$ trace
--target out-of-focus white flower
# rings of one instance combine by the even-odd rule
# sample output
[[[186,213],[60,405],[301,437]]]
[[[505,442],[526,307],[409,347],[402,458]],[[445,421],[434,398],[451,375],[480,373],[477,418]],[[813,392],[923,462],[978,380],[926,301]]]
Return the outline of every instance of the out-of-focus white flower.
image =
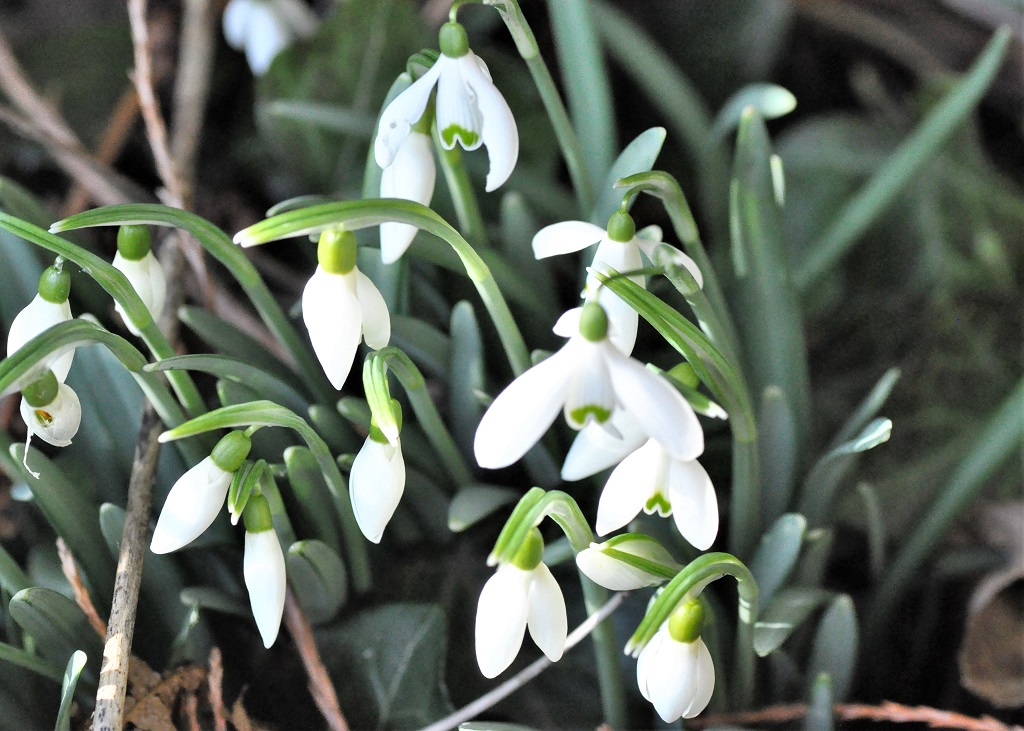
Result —
[[[654,538],[641,534],[623,534],[600,544],[594,543],[576,555],[576,563],[580,570],[594,582],[613,591],[626,591],[658,585],[673,577],[680,567],[671,556]]]
[[[610,418],[619,408],[630,412],[646,435],[656,440],[677,459],[692,459],[703,451],[703,433],[693,410],[681,395],[663,377],[652,372],[635,360],[624,355],[608,338],[608,319],[601,305],[591,301],[581,310],[577,331],[561,349],[517,378],[494,400],[481,420],[475,436],[474,449],[479,466],[494,469],[506,466],[518,460],[547,430],[561,408],[570,427],[581,429],[592,422],[611,428]],[[567,317],[563,316],[554,331],[565,333]]]
[[[683,642],[673,639],[667,622],[654,636],[639,654],[637,666],[637,677],[639,689],[643,695],[655,708],[661,718],[668,724],[680,718],[693,718],[703,711],[709,702],[714,690],[715,678],[712,658],[704,642],[699,636],[690,642]]]
[[[406,476],[406,470],[401,448],[401,442],[397,437],[392,445],[372,426],[371,433],[353,461],[349,482],[351,501],[356,520],[365,537],[373,543],[380,543],[383,532],[398,506],[404,491]]]
[[[380,190],[381,198],[397,198],[414,201],[426,205],[430,205],[436,180],[436,167],[429,135],[413,128],[399,145],[391,164],[383,169]],[[381,258],[384,264],[396,262],[408,248],[417,232],[416,226],[394,222],[387,222],[380,225]]]
[[[55,325],[72,319],[68,297],[70,289],[70,275],[60,266],[53,266],[46,269],[40,279],[38,293],[28,305],[20,311],[11,324],[7,338],[7,356],[11,355],[33,338]],[[73,360],[75,351],[71,350],[58,357],[51,363],[46,363],[60,383],[64,383]]]
[[[516,123],[507,103],[492,81],[485,63],[469,49],[465,31],[459,23],[446,23],[441,29],[439,39],[441,55],[428,71],[394,99],[382,113],[375,142],[375,157],[378,164],[385,169],[392,165],[399,154],[400,147],[425,112],[433,89],[437,86],[436,109],[436,125],[444,149],[453,149],[457,141],[465,150],[476,150],[482,145],[487,147],[490,165],[485,188],[489,192],[498,188],[508,179],[518,159],[519,141]]]
[[[285,559],[276,532],[271,528],[254,532],[247,529],[250,524],[247,520],[243,566],[243,573],[253,615],[265,647],[270,649],[278,635],[283,614],[286,591],[286,570]]]
[[[112,265],[125,275],[149,311],[154,320],[158,319],[163,309],[166,297],[166,279],[161,265],[150,250],[143,258],[138,260],[126,259],[119,250],[115,255]],[[119,303],[115,302],[115,310],[121,317],[128,330],[134,335],[139,336],[140,332],[127,316]]]
[[[29,439],[34,436],[54,446],[63,447],[70,445],[80,426],[81,418],[81,405],[77,395],[67,384],[54,382],[57,388],[54,397],[47,403],[36,405],[30,404],[28,398],[23,396],[20,406],[20,412],[28,428]]]
[[[277,54],[296,40],[312,36],[318,26],[318,19],[308,6],[298,0],[230,0],[225,9],[222,20],[224,36],[231,47],[245,52],[250,68],[255,75],[263,75]]]
[[[318,267],[303,291],[302,302],[303,319],[309,333],[314,350],[329,380],[340,391],[351,370],[360,341],[364,339],[369,348],[380,349],[387,345],[390,338],[390,318],[385,301],[373,282],[355,267],[355,237],[350,231],[325,231],[321,236]]]

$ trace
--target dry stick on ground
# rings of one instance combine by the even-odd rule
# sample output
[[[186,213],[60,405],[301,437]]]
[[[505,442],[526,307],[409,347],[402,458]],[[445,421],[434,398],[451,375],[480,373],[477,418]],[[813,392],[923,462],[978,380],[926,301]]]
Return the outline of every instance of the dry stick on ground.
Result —
[[[209,700],[214,719],[214,731],[227,731],[227,711],[224,705],[222,688],[223,676],[222,654],[218,647],[214,647],[211,652],[209,660],[208,687]]]
[[[332,731],[348,731],[348,725],[341,712],[337,697],[327,671],[320,657],[310,625],[289,588],[286,595],[284,621],[296,645],[309,679],[309,690],[318,708]]]
[[[72,553],[62,538],[58,537],[56,543],[62,572],[71,586],[76,603],[86,616],[90,624],[101,638],[105,637],[107,628],[94,606],[87,590],[83,583]]]

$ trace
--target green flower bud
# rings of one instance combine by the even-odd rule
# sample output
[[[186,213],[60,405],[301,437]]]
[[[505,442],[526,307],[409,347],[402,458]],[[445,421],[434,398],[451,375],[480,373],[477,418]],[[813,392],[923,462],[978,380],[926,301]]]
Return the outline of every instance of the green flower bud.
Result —
[[[603,307],[596,302],[588,302],[583,306],[580,318],[579,329],[580,334],[586,339],[591,342],[599,342],[607,338],[608,319],[607,315]]]
[[[518,568],[527,571],[531,571],[537,567],[541,562],[544,548],[544,543],[538,528],[532,528],[525,539],[512,558],[511,563]]]
[[[447,56],[453,58],[458,58],[466,55],[469,51],[468,37],[463,26],[456,22],[448,22],[442,26],[439,32],[439,47],[442,53]]]
[[[354,233],[345,230],[329,229],[321,233],[318,246],[318,261],[323,270],[331,274],[347,274],[356,266],[357,241]]]
[[[70,291],[71,282],[70,273],[63,270],[63,262],[59,261],[52,266],[47,268],[40,277],[38,288],[39,295],[49,303],[60,304],[67,301]]]
[[[633,218],[625,211],[620,209],[612,214],[608,222],[607,229],[608,237],[613,241],[623,243],[631,241],[635,237],[636,231],[636,226]]]
[[[24,388],[22,392],[23,396],[30,406],[37,407],[43,407],[52,403],[56,397],[59,389],[59,383],[55,375],[52,370],[47,370],[40,378]]]
[[[693,368],[689,363],[684,362],[677,365],[668,371],[668,375],[688,388],[695,389],[700,385],[700,380]]]
[[[699,599],[689,599],[681,604],[671,615],[668,622],[669,635],[676,641],[684,643],[691,643],[697,640],[700,636],[705,617],[705,610]]]
[[[211,454],[211,458],[215,465],[226,472],[233,472],[237,471],[249,454],[251,447],[251,440],[242,430],[235,430],[223,437],[214,448]]]
[[[249,533],[259,533],[273,529],[272,514],[267,498],[262,495],[253,495],[247,502],[243,512],[243,519],[246,531]]]
[[[151,251],[151,239],[148,225],[124,225],[119,228],[117,239],[117,248],[123,258],[132,261],[142,260]]]

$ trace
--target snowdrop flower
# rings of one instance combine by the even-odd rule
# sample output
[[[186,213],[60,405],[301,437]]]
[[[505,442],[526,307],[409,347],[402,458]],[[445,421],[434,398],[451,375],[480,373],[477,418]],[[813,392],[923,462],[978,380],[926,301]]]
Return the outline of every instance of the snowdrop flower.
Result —
[[[606,228],[582,221],[566,221],[546,226],[535,235],[532,244],[535,258],[539,259],[578,251],[598,243],[583,295],[589,299],[596,295],[597,301],[605,308],[612,325],[611,341],[627,356],[631,353],[636,339],[638,320],[637,312],[606,287],[602,287],[594,272],[628,272],[642,268],[641,250],[655,264],[675,263],[685,266],[702,286],[701,273],[693,260],[673,247],[661,243],[661,232],[659,227],[649,227],[638,234],[633,218],[622,209],[612,214]],[[637,275],[628,278],[641,286],[645,286],[645,277]],[[664,254],[662,250],[670,250],[673,254]]]
[[[542,436],[562,408],[567,424],[578,430],[594,422],[613,430],[609,418],[619,409],[630,412],[646,435],[657,440],[677,459],[693,459],[703,451],[703,433],[692,408],[664,378],[650,371],[637,361],[625,355],[609,341],[608,317],[600,304],[590,301],[580,311],[577,331],[561,349],[517,378],[492,402],[478,426],[474,443],[475,458],[482,467],[496,469],[514,463]],[[569,312],[560,319],[554,331],[565,333],[567,323],[574,319]]]
[[[40,278],[37,295],[15,318],[11,324],[7,339],[7,356],[11,355],[32,339],[52,326],[72,319],[68,298],[70,290],[70,275],[63,270],[63,261],[59,259],[56,264],[46,269]],[[64,383],[73,360],[75,351],[71,350],[46,365],[53,371],[57,381]]]
[[[426,124],[426,131],[420,131],[422,119],[400,143],[396,154],[391,164],[383,169],[380,190],[381,198],[397,198],[414,201],[426,205],[430,205],[436,180],[436,170],[429,133],[429,119]],[[418,229],[413,225],[387,221],[380,226],[381,255],[383,263],[389,264],[398,260],[409,247]]]
[[[246,530],[243,563],[243,573],[253,615],[265,647],[270,648],[277,638],[283,614],[286,591],[286,570],[285,559],[277,535],[272,526],[272,517],[268,501],[263,495],[254,495],[247,503],[243,513]]]
[[[583,479],[616,465],[646,442],[648,438],[641,425],[629,412],[620,409],[613,413],[607,425],[592,423],[583,428],[576,436],[566,456],[561,472],[561,478],[565,481],[574,481]]]
[[[663,517],[673,516],[677,528],[682,536],[699,550],[708,550],[718,533],[719,517],[716,493],[708,474],[696,459],[674,459],[655,439],[649,439],[645,444],[624,459],[610,475],[599,500],[596,528],[598,535],[605,535],[626,525],[642,510],[649,514],[656,512]]]
[[[236,430],[223,437],[209,456],[190,469],[175,482],[166,499],[153,534],[151,549],[156,554],[168,553],[182,548],[200,536],[214,521],[225,502],[233,474],[242,465],[251,447],[250,439],[244,432]]]
[[[377,426],[375,422],[371,420],[370,433],[353,462],[349,482],[351,502],[357,523],[366,538],[375,544],[380,542],[383,532],[398,506],[404,491],[406,479],[406,470],[399,437],[390,443]]]
[[[594,582],[613,591],[627,591],[658,585],[675,575],[681,568],[666,550],[654,538],[641,534],[623,534],[600,544],[594,543],[576,555],[576,563],[580,570]]]
[[[162,311],[166,297],[166,281],[162,266],[152,253],[150,235],[147,226],[126,225],[119,228],[117,244],[118,248],[112,265],[124,274],[149,311],[154,320],[158,319]],[[120,303],[115,302],[115,310],[121,317],[126,327],[135,336],[142,334],[126,315]]]
[[[390,338],[390,319],[385,300],[370,279],[360,272],[356,266],[356,240],[353,232],[330,230],[321,234],[318,252],[318,267],[306,285],[302,297],[303,318],[315,352],[328,378],[336,390],[341,389],[351,370],[360,341],[364,339],[370,348],[379,349],[387,345]]]
[[[703,711],[711,699],[715,682],[713,660],[700,635],[705,614],[699,600],[691,599],[680,606],[640,652],[637,665],[638,686],[644,697],[653,704],[660,717],[668,724],[680,718],[693,718]]]
[[[59,381],[52,370],[47,370],[39,379],[23,390],[20,411],[28,430],[26,446],[34,436],[54,446],[63,447],[70,445],[80,426],[81,418],[81,405],[77,395],[70,387]]]
[[[244,50],[252,72],[258,76],[266,72],[277,54],[297,39],[309,37],[315,32],[318,22],[316,15],[301,0],[230,0],[224,12],[222,21],[224,35],[229,45],[236,50]]]
[[[486,191],[490,192],[498,188],[508,179],[518,159],[519,143],[517,127],[508,104],[492,82],[486,64],[470,50],[465,30],[459,23],[450,22],[441,27],[439,36],[440,56],[430,69],[391,102],[381,115],[374,147],[376,162],[385,170],[397,160],[400,147],[427,108],[432,90],[437,85],[436,108],[436,123],[442,146],[446,149],[453,149],[457,141],[465,150],[476,150],[482,145],[487,147],[490,165],[486,180]]]
[[[564,600],[560,588],[550,571],[541,561],[543,542],[538,531],[534,529],[511,563],[502,564],[484,586],[479,599],[475,629],[476,654],[481,673],[488,678],[494,678],[512,663],[520,650],[527,626],[533,640],[550,660],[557,661],[563,655],[567,634],[567,618]]]

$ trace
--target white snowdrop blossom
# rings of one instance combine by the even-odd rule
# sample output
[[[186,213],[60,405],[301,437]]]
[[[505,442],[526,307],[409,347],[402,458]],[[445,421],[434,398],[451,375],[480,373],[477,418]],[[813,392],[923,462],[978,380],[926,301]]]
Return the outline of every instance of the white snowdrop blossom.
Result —
[[[18,313],[11,324],[7,337],[7,356],[12,355],[29,341],[53,326],[72,319],[68,297],[70,289],[70,275],[57,266],[53,266],[44,271],[39,284],[39,292],[26,307]],[[58,382],[63,383],[70,369],[75,351],[71,350],[42,365],[52,370]]]
[[[561,478],[565,481],[574,481],[583,479],[616,465],[646,442],[648,437],[639,423],[629,412],[621,409],[612,414],[608,425],[591,423],[578,432],[566,456],[561,472]]]
[[[265,647],[270,648],[278,636],[284,608],[286,591],[286,563],[277,535],[273,528],[249,532],[247,523],[243,562],[243,574],[250,601],[253,616]]]
[[[371,426],[371,432],[353,461],[349,482],[351,502],[357,523],[366,538],[374,543],[379,543],[386,527],[398,506],[404,491],[406,479],[406,470],[401,448],[400,439],[396,438],[393,444],[389,443],[375,427]]]
[[[642,534],[626,534],[611,539],[603,544],[594,543],[576,555],[576,562],[579,569],[594,582],[613,591],[628,591],[661,584],[681,568],[666,550],[654,539]],[[663,566],[668,574],[653,572],[638,563],[629,563],[631,557]]]
[[[567,634],[567,618],[564,600],[559,586],[548,568],[538,558],[538,563],[531,569],[521,568],[511,563],[501,565],[482,589],[478,604],[475,629],[475,641],[477,660],[482,674],[488,678],[496,677],[511,664],[520,650],[527,626],[533,640],[550,660],[557,661],[563,655]]]
[[[244,50],[247,61],[253,73],[258,76],[266,72],[277,55],[296,40],[312,36],[318,26],[318,19],[308,6],[298,0],[230,0],[225,9],[222,20],[224,36],[230,46],[237,50]]]
[[[696,548],[703,551],[709,549],[718,534],[719,514],[715,490],[707,473],[696,459],[676,459],[654,439],[649,439],[645,444],[624,459],[611,473],[599,499],[596,530],[599,535],[605,535],[626,525],[642,510],[650,514],[656,512],[663,517],[672,516],[681,535]]]
[[[65,447],[71,444],[80,427],[81,419],[81,407],[79,398],[73,389],[63,383],[56,383],[56,395],[47,403],[40,405],[29,404],[29,399],[23,396],[20,406],[20,413],[28,429],[28,441],[34,436],[53,446]]]
[[[360,341],[364,340],[369,348],[380,349],[387,345],[390,338],[390,318],[385,301],[373,282],[355,267],[355,236],[349,231],[326,231],[321,235],[318,267],[304,288],[302,299],[303,319],[319,361],[334,388],[340,391],[351,370]]]
[[[519,141],[516,123],[507,103],[492,81],[486,64],[470,50],[464,29],[458,23],[448,23],[442,26],[439,38],[441,54],[431,68],[391,102],[381,115],[374,147],[376,161],[380,167],[386,169],[396,161],[402,144],[426,110],[433,90],[436,85],[436,125],[442,146],[452,150],[457,142],[466,150],[476,150],[482,145],[486,146],[489,158],[489,170],[486,180],[486,192],[499,188],[508,179],[518,159]]]
[[[715,678],[712,658],[703,640],[698,636],[691,642],[682,642],[672,638],[667,622],[654,636],[639,654],[637,665],[637,678],[639,689],[644,697],[653,705],[661,718],[667,723],[671,723],[682,717],[687,719],[695,717],[707,707],[714,690]]]
[[[590,302],[581,311],[578,330],[561,349],[517,378],[493,401],[481,420],[474,441],[475,456],[481,467],[496,469],[512,464],[531,448],[549,427],[561,409],[569,426],[579,430],[593,422],[614,431],[610,418],[619,409],[627,411],[635,418],[645,435],[656,440],[677,459],[693,459],[703,451],[703,433],[693,409],[668,381],[621,352],[609,339],[608,318],[600,304]],[[563,316],[554,330],[564,332],[568,316]]]
[[[119,250],[115,255],[112,265],[125,275],[155,320],[158,319],[163,309],[166,297],[166,279],[161,265],[150,250],[142,259],[132,260],[124,257]],[[115,302],[115,310],[121,317],[128,330],[134,335],[139,336],[140,332],[127,316],[119,303]]]
[[[381,198],[397,198],[414,201],[426,205],[430,205],[436,180],[436,167],[429,135],[414,129],[400,142],[392,163],[383,169],[380,190]],[[409,247],[417,231],[417,226],[395,222],[381,223],[380,232],[381,256],[383,263],[389,264],[398,260]]]

